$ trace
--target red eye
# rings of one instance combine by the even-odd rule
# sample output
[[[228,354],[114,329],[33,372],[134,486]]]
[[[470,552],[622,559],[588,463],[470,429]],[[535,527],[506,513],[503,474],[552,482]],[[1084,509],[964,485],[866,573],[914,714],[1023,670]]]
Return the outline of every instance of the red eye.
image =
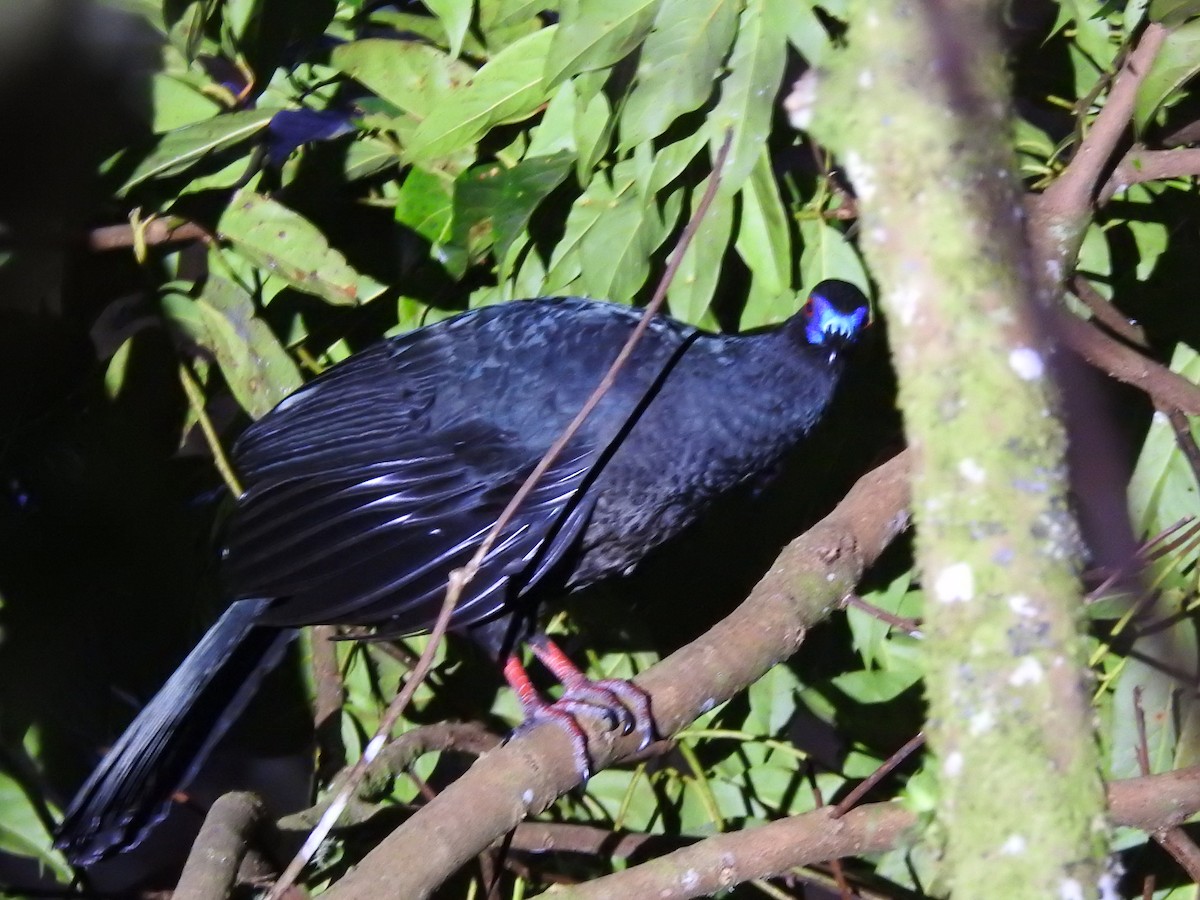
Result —
[[[815,311],[815,306],[813,301],[810,297],[804,305],[802,309],[802,313],[806,319],[811,319]]]

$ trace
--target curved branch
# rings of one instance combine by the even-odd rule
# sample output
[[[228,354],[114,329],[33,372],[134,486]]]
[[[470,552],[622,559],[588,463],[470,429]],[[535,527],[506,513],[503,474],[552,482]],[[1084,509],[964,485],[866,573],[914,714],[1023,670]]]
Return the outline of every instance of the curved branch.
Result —
[[[260,824],[263,810],[262,804],[256,795],[246,792],[236,792],[220,796],[210,808],[188,858],[173,895],[178,900],[210,900],[230,896],[242,861],[249,849],[253,834]]]
[[[908,453],[902,454],[862,477],[832,513],[789,545],[739,609],[702,636],[634,679],[651,697],[657,733],[667,736],[746,688],[774,665],[794,653],[809,627],[825,618],[859,579],[863,571],[907,525],[908,519]],[[373,850],[359,865],[325,894],[331,900],[389,895],[402,880],[407,897],[426,897],[447,877],[530,814],[540,812],[580,781],[569,740],[561,729],[542,726],[521,733],[503,747],[482,756],[470,770]],[[617,736],[585,721],[596,770],[632,755],[638,745],[638,735]]]
[[[1053,317],[1059,338],[1084,360],[1117,380],[1142,389],[1157,405],[1172,409],[1177,409],[1190,415],[1200,415],[1200,387],[1134,349],[1111,338],[1095,327],[1070,313],[1055,310]]]
[[[1031,198],[1029,238],[1038,264],[1034,272],[1043,301],[1055,297],[1074,262],[1092,211],[1093,200],[1098,194],[1102,176],[1131,121],[1138,88],[1165,41],[1169,30],[1156,23],[1150,23],[1114,79],[1104,105],[1070,163],[1058,178],[1041,195]]]
[[[1136,146],[1128,152],[1113,171],[1101,189],[1097,199],[1099,204],[1105,204],[1116,194],[1122,192],[1132,185],[1153,181],[1200,175],[1200,148],[1182,148],[1154,151]]]
[[[863,805],[837,819],[831,806],[744,831],[719,835],[626,870],[583,884],[555,891],[555,897],[564,900],[623,900],[630,897],[654,897],[660,900],[680,900],[726,890],[746,880],[778,876],[794,868],[846,856],[855,856],[895,849],[909,830],[919,825],[917,816],[894,801]],[[1109,814],[1115,823],[1153,832],[1177,825],[1200,810],[1200,766],[1182,771],[1115,782],[1108,789]]]

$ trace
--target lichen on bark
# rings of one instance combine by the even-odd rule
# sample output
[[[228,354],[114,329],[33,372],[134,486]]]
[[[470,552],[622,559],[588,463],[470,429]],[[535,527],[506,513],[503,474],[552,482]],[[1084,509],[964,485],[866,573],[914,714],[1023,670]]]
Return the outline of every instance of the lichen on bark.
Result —
[[[1009,85],[999,26],[1004,4],[991,2],[938,3],[888,0],[855,5],[845,50],[817,77],[812,132],[843,161],[858,196],[863,248],[881,288],[908,439],[914,451],[914,505],[919,563],[927,596],[926,676],[930,738],[940,777],[939,833],[945,836],[945,882],[958,897],[1094,896],[1104,872],[1103,800],[1079,627],[1078,538],[1068,504],[1064,429],[1056,414],[1048,345],[1033,294],[1014,161],[1010,146]]]

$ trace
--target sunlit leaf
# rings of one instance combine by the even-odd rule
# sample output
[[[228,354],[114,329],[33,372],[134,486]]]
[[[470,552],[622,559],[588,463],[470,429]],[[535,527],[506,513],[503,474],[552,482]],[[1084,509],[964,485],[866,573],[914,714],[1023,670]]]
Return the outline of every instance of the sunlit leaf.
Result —
[[[727,129],[732,131],[733,139],[722,177],[721,190],[732,193],[740,189],[764,150],[776,104],[776,97],[781,85],[787,49],[786,19],[782,6],[792,0],[748,0],[739,20],[733,51],[729,63],[730,73],[722,83],[720,100],[709,117],[713,130],[711,136],[714,148],[721,146]]]
[[[455,90],[466,84],[476,72],[471,66],[430,45],[418,42],[370,38],[343,44],[335,48],[329,56],[332,65],[396,107],[423,120]]]
[[[210,274],[195,305],[208,337],[206,345],[213,353],[234,396],[251,417],[260,418],[303,384],[298,368],[266,323],[256,315],[252,298],[238,286],[218,276]]]
[[[668,300],[672,316],[693,324],[707,324],[705,317],[713,298],[722,270],[722,261],[730,242],[733,223],[733,198],[718,192],[684,257],[668,290]],[[693,206],[698,203],[707,185],[707,180],[696,187],[693,196]]]
[[[574,154],[564,152],[557,155],[528,158],[509,170],[497,165],[477,167],[459,177],[454,193],[455,213],[455,243],[466,246],[469,231],[486,228],[494,241],[496,259],[504,260],[512,244],[524,230],[537,207],[569,174],[574,164]]]
[[[659,10],[654,26],[641,51],[636,84],[621,113],[621,146],[628,147],[656,137],[666,130],[677,117],[700,107],[712,93],[719,67],[733,40],[738,10],[736,0],[664,0]]]
[[[229,241],[237,252],[272,274],[282,278],[298,289],[337,304],[353,304],[365,302],[383,291],[385,287],[353,269],[339,252],[330,247],[321,231],[305,218],[276,201],[246,190],[238,192],[220,220],[218,229],[222,238]]]
[[[549,54],[545,74],[548,85],[553,86],[573,75],[607,66],[623,58],[643,41],[652,26],[661,0],[564,0],[559,27]]]
[[[266,127],[277,110],[255,109],[230,113],[180,128],[161,136],[153,150],[140,160],[118,190],[118,194],[125,194],[134,187],[148,180],[176,175],[219,152],[232,148],[250,139]]]
[[[1200,16],[1200,0],[1150,0],[1148,10],[1151,21],[1158,22],[1170,28],[1176,28],[1184,23],[1189,19]]]
[[[1169,32],[1159,52],[1152,62],[1149,70],[1138,86],[1134,115],[1135,128],[1140,132],[1144,130],[1156,112],[1170,96],[1200,71],[1200,20],[1193,20]]]
[[[785,308],[791,306],[791,275],[792,257],[787,218],[765,148],[760,146],[758,160],[742,193],[742,214],[735,245],[738,253],[752,273],[757,290],[751,296],[742,318],[742,328],[761,326],[784,320],[793,310]]]
[[[461,50],[463,41],[470,23],[474,5],[472,0],[425,0],[425,6],[443,23],[449,42],[449,52],[451,57],[458,57]]]
[[[508,46],[478,71],[470,81],[432,109],[413,134],[406,151],[413,161],[434,159],[475,142],[490,126],[526,117],[548,99],[549,93],[543,81],[545,62],[556,28],[552,25]]]

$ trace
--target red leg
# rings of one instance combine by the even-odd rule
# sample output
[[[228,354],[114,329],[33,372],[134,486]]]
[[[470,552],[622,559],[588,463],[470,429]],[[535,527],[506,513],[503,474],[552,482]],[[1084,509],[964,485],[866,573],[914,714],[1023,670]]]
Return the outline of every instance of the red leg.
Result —
[[[606,713],[614,725],[620,725],[625,733],[636,730],[641,738],[640,748],[647,747],[655,735],[648,694],[628,680],[619,679],[606,679],[595,681],[588,679],[550,638],[542,634],[536,634],[527,641],[531,651],[561,683],[565,690],[560,703],[573,706],[582,705],[581,711]]]
[[[509,655],[503,669],[505,679],[517,696],[524,714],[524,721],[516,732],[539,722],[555,722],[565,731],[572,744],[572,752],[577,770],[585,781],[590,775],[590,763],[587,751],[586,736],[571,711],[546,702],[533,685],[523,664],[516,655]]]

